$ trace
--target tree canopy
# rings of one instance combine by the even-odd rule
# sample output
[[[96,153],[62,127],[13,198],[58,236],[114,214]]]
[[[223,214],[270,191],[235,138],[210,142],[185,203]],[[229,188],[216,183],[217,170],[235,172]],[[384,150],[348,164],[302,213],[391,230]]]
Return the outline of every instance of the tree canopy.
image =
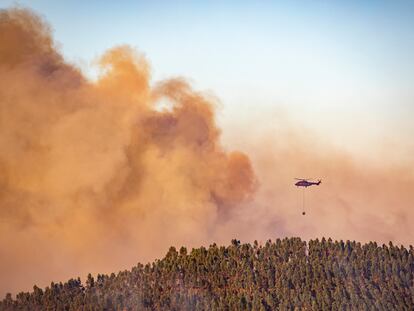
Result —
[[[273,241],[269,240],[263,245],[259,245],[256,241],[252,244],[242,244],[237,240],[232,240],[228,247],[213,245],[202,247],[189,251],[184,247],[178,249],[171,247],[163,259],[144,265],[138,264],[129,271],[122,271],[117,274],[105,275],[98,274],[95,278],[89,274],[84,285],[79,279],[71,279],[64,283],[52,284],[44,289],[34,286],[31,293],[19,293],[15,299],[9,293],[0,304],[0,310],[414,310],[414,250],[412,246],[408,248],[392,245],[378,245],[374,242],[363,244],[353,241],[312,240],[306,243],[299,238],[286,238]]]

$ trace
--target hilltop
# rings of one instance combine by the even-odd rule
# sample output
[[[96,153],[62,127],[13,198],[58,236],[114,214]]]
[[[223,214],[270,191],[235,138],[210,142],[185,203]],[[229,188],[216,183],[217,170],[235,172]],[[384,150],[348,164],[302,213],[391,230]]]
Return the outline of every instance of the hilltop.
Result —
[[[179,249],[171,247],[165,257],[150,264],[138,264],[130,270],[108,275],[99,275],[95,278],[89,275],[84,285],[79,278],[57,284],[53,283],[44,290],[34,286],[33,293],[19,293],[14,300],[9,293],[0,304],[0,310],[414,310],[414,247],[395,246],[391,243],[381,246],[374,242],[363,244],[353,241],[312,240],[306,243],[299,238],[285,238],[259,245],[256,241],[252,244],[242,244],[236,239],[227,247],[214,244],[207,248],[201,247],[188,252],[184,246]]]

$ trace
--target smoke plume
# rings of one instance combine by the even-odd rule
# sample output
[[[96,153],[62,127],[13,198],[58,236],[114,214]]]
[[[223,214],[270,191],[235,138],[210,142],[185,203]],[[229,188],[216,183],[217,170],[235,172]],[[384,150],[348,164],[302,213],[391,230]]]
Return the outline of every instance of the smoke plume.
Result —
[[[414,234],[412,214],[414,181],[413,174],[407,167],[369,167],[328,146],[320,146],[320,153],[309,152],[313,145],[299,132],[280,131],[275,140],[266,140],[267,133],[254,137],[236,129],[237,135],[246,135],[244,150],[250,150],[250,158],[242,152],[225,150],[220,141],[220,132],[215,122],[215,99],[196,91],[183,79],[174,79],[152,83],[150,67],[145,57],[127,46],[116,47],[106,52],[100,59],[101,75],[97,81],[91,82],[74,66],[66,62],[55,46],[49,26],[35,14],[25,9],[0,10],[0,292],[27,290],[34,284],[45,286],[51,282],[98,272],[110,272],[130,267],[138,261],[147,261],[163,255],[170,245],[198,246],[214,241],[224,243],[235,237],[247,240],[261,240],[287,235],[299,235],[303,237],[331,236],[336,238],[390,240],[402,243],[412,243]],[[302,174],[322,177],[322,185],[307,195],[308,216],[302,217],[301,194],[292,185],[292,177],[309,177]],[[162,102],[169,102],[168,107],[160,108]]]
[[[99,60],[103,73],[96,83],[89,82],[74,66],[67,64],[56,49],[48,25],[28,10],[12,9],[0,11],[0,176],[1,260],[2,290],[37,282],[42,283],[74,273],[85,273],[83,266],[95,271],[113,269],[141,260],[151,259],[172,244],[203,243],[220,219],[225,219],[231,211],[250,199],[255,189],[255,176],[248,157],[243,153],[225,151],[219,141],[220,133],[214,121],[214,100],[194,91],[184,80],[174,79],[150,85],[150,69],[144,57],[127,46],[117,47],[105,53]],[[171,109],[157,110],[157,101],[171,101]]]

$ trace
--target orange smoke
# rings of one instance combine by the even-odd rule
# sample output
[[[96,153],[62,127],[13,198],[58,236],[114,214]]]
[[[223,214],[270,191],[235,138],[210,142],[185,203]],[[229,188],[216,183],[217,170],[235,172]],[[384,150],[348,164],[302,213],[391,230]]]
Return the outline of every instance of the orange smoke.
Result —
[[[248,157],[239,152],[226,152],[219,143],[220,133],[214,122],[214,102],[202,94],[196,92],[183,80],[173,79],[150,86],[150,69],[145,59],[129,47],[118,47],[107,52],[101,59],[102,75],[96,83],[88,82],[78,70],[64,61],[54,46],[48,26],[28,10],[13,9],[0,11],[0,26],[0,182],[0,240],[2,247],[0,259],[1,291],[26,288],[36,282],[41,284],[90,271],[108,271],[131,265],[137,261],[151,259],[172,244],[199,244],[205,241],[220,217],[250,198],[255,188],[255,176]],[[171,110],[157,111],[156,103],[164,98],[173,103]]]

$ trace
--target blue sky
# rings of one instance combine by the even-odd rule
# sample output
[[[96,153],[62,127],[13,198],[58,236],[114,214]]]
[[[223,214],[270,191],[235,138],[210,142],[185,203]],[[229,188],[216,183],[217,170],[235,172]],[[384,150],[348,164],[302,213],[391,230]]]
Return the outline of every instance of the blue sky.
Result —
[[[107,49],[120,44],[129,44],[144,53],[152,66],[154,80],[175,76],[183,76],[189,79],[197,89],[214,93],[221,101],[219,120],[226,140],[226,127],[233,131],[238,127],[260,126],[272,130],[279,114],[286,116],[294,123],[314,131],[317,136],[323,137],[351,151],[379,146],[385,138],[401,151],[411,154],[414,146],[410,139],[414,132],[412,118],[414,111],[414,2],[410,1],[173,1],[50,1],[43,0],[16,1],[1,0],[0,7],[7,7],[16,4],[29,7],[42,15],[52,26],[55,37],[64,56],[92,77],[96,74],[91,63]]]

